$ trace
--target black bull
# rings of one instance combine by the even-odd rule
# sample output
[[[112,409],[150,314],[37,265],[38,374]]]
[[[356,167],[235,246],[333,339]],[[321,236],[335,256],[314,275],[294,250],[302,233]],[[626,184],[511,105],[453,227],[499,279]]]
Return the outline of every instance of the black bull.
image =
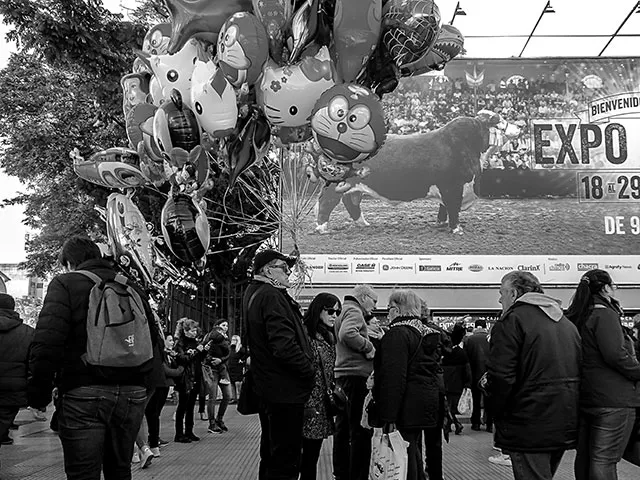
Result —
[[[366,178],[351,177],[347,181],[352,187],[342,193],[335,192],[335,184],[326,185],[323,189],[318,200],[316,231],[328,233],[328,222],[331,213],[341,199],[352,220],[366,226],[360,204],[364,193],[393,203],[406,202],[426,197],[431,185],[438,186],[442,199],[438,215],[438,225],[445,225],[448,217],[450,230],[460,234],[459,220],[464,184],[472,181],[481,171],[480,156],[489,148],[489,128],[496,125],[499,116],[490,117],[458,117],[442,127],[431,132],[408,135],[389,135],[384,145],[377,154],[365,163],[372,170]]]

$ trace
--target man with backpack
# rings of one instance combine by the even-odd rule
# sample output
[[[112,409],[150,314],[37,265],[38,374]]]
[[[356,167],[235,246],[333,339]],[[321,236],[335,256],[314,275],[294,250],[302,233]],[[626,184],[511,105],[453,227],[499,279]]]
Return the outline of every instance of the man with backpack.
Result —
[[[39,318],[31,351],[28,396],[29,405],[38,409],[50,403],[54,377],[59,391],[59,434],[63,448],[67,479],[98,480],[103,469],[105,480],[127,480],[131,478],[131,460],[135,441],[145,410],[149,380],[153,369],[153,346],[156,342],[154,318],[145,295],[132,286],[104,260],[97,245],[88,238],[76,236],[69,239],[63,245],[59,260],[68,272],[57,276],[50,283]]]

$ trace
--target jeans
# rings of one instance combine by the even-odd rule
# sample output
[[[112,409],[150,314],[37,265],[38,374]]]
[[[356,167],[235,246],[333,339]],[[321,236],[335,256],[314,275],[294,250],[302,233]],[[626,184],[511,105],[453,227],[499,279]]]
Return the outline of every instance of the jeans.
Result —
[[[145,409],[145,416],[147,420],[148,428],[148,440],[150,448],[155,448],[159,446],[160,418],[161,412],[165,404],[168,395],[169,387],[157,387],[151,397]]]
[[[435,427],[423,429],[425,448],[425,462],[429,480],[443,480],[442,451],[442,426],[439,425]]]
[[[367,393],[366,382],[367,378],[358,376],[346,376],[336,378],[337,385],[342,387],[348,398],[347,406],[344,412],[339,413],[336,417],[336,428],[334,436],[333,456],[334,480],[367,480],[368,476],[371,453],[371,440],[373,431],[364,428],[360,425],[364,400]]]
[[[580,409],[580,424],[577,453],[575,461],[575,472],[576,480],[617,480],[617,464],[621,459],[632,432],[635,416],[635,408],[617,408],[594,407]]]
[[[555,474],[558,468],[564,453],[563,448],[552,452],[536,453],[510,452],[504,452],[510,455],[515,480],[551,480]]]
[[[261,428],[259,480],[297,480],[300,470],[303,441],[303,418],[304,404],[279,404],[266,402],[261,405],[259,413]]]
[[[102,468],[105,480],[131,480],[131,459],[133,454],[134,444],[143,417],[146,400],[146,389],[140,386],[93,385],[75,388],[62,395],[59,411],[59,433],[63,449],[65,470],[68,480],[99,480]]]
[[[485,421],[487,429],[488,428],[493,426],[493,417],[490,406],[489,400],[476,385],[472,383],[471,387],[473,407],[472,411],[471,420],[472,426],[480,426],[481,422],[481,411],[483,399],[484,396]]]
[[[317,476],[317,466],[323,441],[323,439],[309,439],[303,438],[302,458],[300,472],[300,480],[316,480]]]
[[[221,374],[216,368],[212,369],[210,380],[206,380],[208,376],[204,375],[203,383],[205,386],[205,392],[209,394],[209,398],[207,404],[207,409],[210,425],[213,425],[216,418],[215,410],[218,386],[220,387],[222,394],[222,399],[218,411],[217,420],[223,420],[224,415],[231,399],[232,395],[232,388],[227,374],[226,376]],[[224,385],[219,382],[226,378],[229,383]]]
[[[178,405],[176,409],[176,421],[175,425],[176,437],[185,434],[189,435],[193,433],[194,421],[194,409],[200,388],[198,383],[196,384],[193,389],[187,392],[183,389],[178,390]]]
[[[2,406],[0,409],[0,439],[5,439],[8,435],[9,430],[10,426],[14,420],[19,411],[19,407],[12,407]]]
[[[408,459],[407,466],[407,473],[406,480],[425,480],[425,474],[423,468],[421,442],[422,431],[420,429],[416,430],[412,429],[406,430],[401,428],[399,431],[405,441],[409,443],[407,450]]]

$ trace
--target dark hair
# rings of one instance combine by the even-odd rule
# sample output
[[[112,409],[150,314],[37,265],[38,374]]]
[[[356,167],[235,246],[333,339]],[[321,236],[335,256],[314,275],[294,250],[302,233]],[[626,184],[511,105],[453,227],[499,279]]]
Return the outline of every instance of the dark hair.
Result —
[[[604,270],[598,269],[594,269],[585,273],[581,278],[566,313],[567,318],[573,322],[579,328],[586,320],[594,304],[594,296],[599,294],[606,285],[612,285],[612,280],[610,274]]]
[[[486,327],[487,325],[486,320],[485,320],[480,319],[475,321],[475,327],[487,328]]]
[[[462,341],[466,334],[466,329],[464,325],[460,323],[456,323],[453,327],[450,335],[451,341],[454,346],[459,344]]]
[[[502,282],[508,284],[517,291],[519,297],[527,293],[544,293],[539,281],[537,277],[531,273],[526,271],[513,271],[508,273],[503,277]]]
[[[102,254],[97,244],[87,237],[81,236],[73,236],[65,241],[63,245],[59,256],[59,260],[62,265],[66,266],[68,262],[72,268],[75,269],[85,261],[95,259],[102,259]]]
[[[341,303],[338,297],[330,293],[322,292],[315,296],[304,315],[303,321],[311,338],[315,337],[316,333],[320,333],[329,343],[335,343],[333,332],[322,322],[320,320],[320,315],[323,309],[333,308],[337,303],[341,309]]]

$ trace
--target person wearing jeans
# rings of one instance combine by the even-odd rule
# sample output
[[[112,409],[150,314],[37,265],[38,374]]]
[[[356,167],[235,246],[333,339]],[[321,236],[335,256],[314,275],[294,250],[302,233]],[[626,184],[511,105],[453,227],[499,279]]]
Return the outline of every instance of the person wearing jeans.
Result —
[[[227,366],[230,350],[227,334],[228,330],[228,321],[224,319],[219,319],[214,328],[203,340],[205,347],[206,355],[202,364],[204,390],[209,396],[207,411],[209,423],[208,433],[222,433],[228,431],[223,419],[232,396],[232,388]],[[216,417],[216,399],[219,386],[222,392],[222,398]]]
[[[360,425],[364,400],[368,392],[367,379],[373,370],[373,360],[376,350],[370,338],[365,318],[371,315],[376,306],[378,297],[374,290],[369,285],[358,285],[345,297],[341,314],[336,320],[334,329],[336,336],[336,363],[335,370],[336,384],[344,390],[348,398],[347,408],[336,416],[336,427],[334,436],[333,455],[334,476],[336,480],[366,480],[368,476],[371,451],[371,443],[372,431],[364,428]]]
[[[587,271],[581,278],[566,316],[576,324],[582,339],[582,350],[583,356],[581,376],[580,407],[580,424],[578,446],[575,461],[576,480],[617,480],[617,464],[621,459],[632,432],[636,407],[640,407],[640,394],[637,387],[640,376],[640,364],[636,356],[632,338],[624,330],[621,323],[622,310],[616,296],[616,287],[609,273],[599,269]]]

